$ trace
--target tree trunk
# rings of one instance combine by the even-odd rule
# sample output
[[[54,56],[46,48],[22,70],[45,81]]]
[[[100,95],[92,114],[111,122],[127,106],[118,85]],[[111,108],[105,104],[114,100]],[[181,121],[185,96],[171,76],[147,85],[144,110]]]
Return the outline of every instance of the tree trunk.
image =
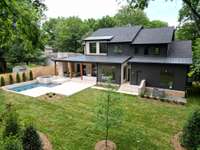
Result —
[[[108,94],[107,100],[107,104],[106,117],[106,138],[105,143],[106,141],[105,145],[106,143],[106,149],[108,146],[108,137],[109,123],[109,117],[108,119],[109,115],[109,111],[110,99],[110,94]]]

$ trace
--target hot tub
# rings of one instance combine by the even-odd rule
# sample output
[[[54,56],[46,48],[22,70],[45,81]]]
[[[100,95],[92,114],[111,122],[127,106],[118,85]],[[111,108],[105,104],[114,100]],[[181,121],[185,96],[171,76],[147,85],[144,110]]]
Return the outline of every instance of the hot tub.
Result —
[[[40,83],[44,84],[48,84],[52,83],[52,76],[48,75],[49,76],[41,76],[36,78],[37,82]]]

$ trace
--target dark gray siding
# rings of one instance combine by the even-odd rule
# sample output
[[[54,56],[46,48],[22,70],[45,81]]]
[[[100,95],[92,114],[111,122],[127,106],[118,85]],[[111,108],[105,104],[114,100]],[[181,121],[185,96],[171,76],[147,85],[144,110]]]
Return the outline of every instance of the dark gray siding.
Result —
[[[168,46],[167,44],[154,44],[150,45],[135,45],[134,47],[139,50],[137,50],[138,52],[139,53],[134,55],[138,55],[143,56],[144,54],[145,49],[147,48],[149,53],[147,53],[149,54],[145,56],[155,56],[154,54],[154,50],[155,48],[159,48],[160,50],[160,55],[156,55],[159,56],[167,56],[167,52]]]
[[[159,56],[167,56],[167,52],[168,46],[167,44],[159,44],[143,45],[132,45],[129,43],[108,43],[108,55],[118,55],[133,56],[135,55],[143,56],[144,54],[145,49],[148,48],[148,52],[149,52],[147,56],[146,54],[147,58],[149,56],[155,56],[154,54],[154,50],[155,48],[159,48],[160,50],[160,55],[156,55]],[[135,49],[137,49],[138,53],[137,54],[135,53]]]
[[[97,82],[103,82],[102,79],[102,69],[105,65],[110,66],[114,66],[115,68],[115,74],[116,78],[115,82],[112,82],[116,84],[121,84],[121,65],[119,64],[97,64],[97,73],[98,71],[97,76]]]
[[[185,87],[186,83],[188,66],[184,65],[173,65],[155,64],[137,64],[133,63],[135,64],[131,64],[131,84],[137,84],[136,72],[139,71],[140,73],[140,80],[145,79],[147,84],[147,86],[158,87],[163,88],[160,83],[160,75],[161,69],[165,68],[166,69],[170,72],[174,74],[174,84],[173,89],[178,90],[185,90]]]
[[[112,43],[114,44],[108,43],[108,55],[115,55],[113,56],[118,55],[133,56],[134,54],[134,47],[129,43]],[[122,52],[119,52],[120,51]]]

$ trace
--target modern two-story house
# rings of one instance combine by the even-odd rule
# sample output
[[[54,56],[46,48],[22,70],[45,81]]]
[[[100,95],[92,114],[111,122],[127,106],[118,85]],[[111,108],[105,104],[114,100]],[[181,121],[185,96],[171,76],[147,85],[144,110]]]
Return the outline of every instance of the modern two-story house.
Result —
[[[98,83],[104,82],[110,76],[112,76],[112,82],[118,84],[128,82],[132,85],[139,85],[142,80],[146,80],[146,86],[153,87],[184,91],[187,83],[187,74],[189,70],[189,67],[192,63],[192,54],[191,41],[175,41],[175,30],[173,27],[153,28],[148,29],[141,26],[134,26],[130,27],[103,28],[96,31],[88,37],[83,40],[84,48],[84,54],[75,56],[59,58],[54,58],[55,64],[58,62],[62,66],[58,73],[59,75],[80,76],[86,75],[91,76],[95,76]]]

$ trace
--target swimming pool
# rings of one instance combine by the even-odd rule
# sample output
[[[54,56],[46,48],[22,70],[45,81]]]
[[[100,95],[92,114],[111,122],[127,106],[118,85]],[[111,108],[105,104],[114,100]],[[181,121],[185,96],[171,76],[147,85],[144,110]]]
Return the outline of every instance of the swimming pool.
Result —
[[[54,83],[46,84],[39,83],[35,82],[37,83],[32,83],[24,85],[19,86],[12,88],[8,89],[16,92],[20,92],[28,90],[39,87],[50,87],[48,88],[54,87],[59,85],[61,84],[52,84]]]

